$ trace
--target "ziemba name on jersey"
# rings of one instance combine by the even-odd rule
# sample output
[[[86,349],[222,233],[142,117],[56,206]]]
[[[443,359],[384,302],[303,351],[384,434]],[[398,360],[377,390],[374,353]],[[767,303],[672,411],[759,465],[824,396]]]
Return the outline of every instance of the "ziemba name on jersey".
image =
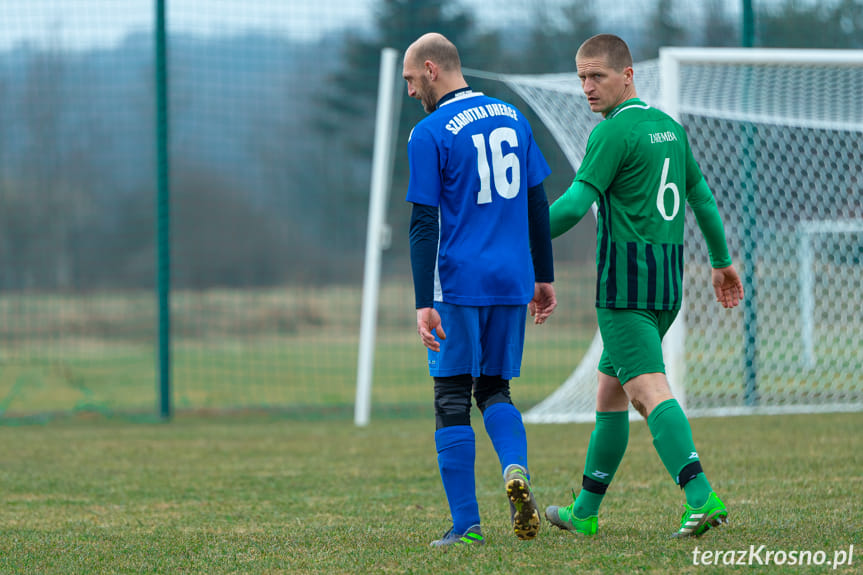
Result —
[[[511,107],[504,104],[496,103],[491,103],[466,109],[453,116],[451,120],[444,127],[454,135],[457,135],[462,128],[477,120],[495,116],[508,116],[518,121],[517,112]]]
[[[677,141],[678,139],[675,133],[671,131],[662,131],[664,132],[650,133],[648,134],[650,139],[650,144],[663,143]]]

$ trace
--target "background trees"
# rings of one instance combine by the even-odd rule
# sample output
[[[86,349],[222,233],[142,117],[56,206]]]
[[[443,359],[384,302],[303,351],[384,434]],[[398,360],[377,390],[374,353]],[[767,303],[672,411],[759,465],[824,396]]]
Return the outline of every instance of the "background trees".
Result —
[[[401,50],[425,31],[440,31],[458,44],[465,67],[505,73],[573,72],[575,51],[582,40],[599,31],[617,32],[629,39],[638,60],[655,57],[660,45],[738,46],[740,26],[729,0],[707,0],[697,6],[680,0],[632,3],[623,17],[591,0],[563,2],[536,0],[525,8],[529,16],[500,24],[481,19],[475,6],[455,0],[377,0],[370,21],[304,41],[264,31],[196,36],[181,31],[170,34],[171,139],[175,286],[188,288],[358,281],[362,268],[380,51],[387,46]],[[76,50],[63,45],[61,35],[45,45],[22,45],[0,50],[0,272],[0,290],[151,287],[154,273],[154,114],[151,34],[137,32],[115,46]],[[756,3],[756,46],[863,49],[863,0],[820,2],[781,0]],[[410,130],[426,113],[403,93],[393,185],[388,211],[395,245],[406,245],[409,207],[403,200],[408,178],[406,144]],[[574,174],[544,126],[504,84],[469,77],[472,87],[516,103],[531,121],[539,143],[554,170],[546,185],[552,200],[566,188]],[[575,257],[591,257],[591,232],[561,247]],[[407,274],[402,252],[385,259],[385,271]],[[262,0],[249,3],[248,10],[267,8]]]

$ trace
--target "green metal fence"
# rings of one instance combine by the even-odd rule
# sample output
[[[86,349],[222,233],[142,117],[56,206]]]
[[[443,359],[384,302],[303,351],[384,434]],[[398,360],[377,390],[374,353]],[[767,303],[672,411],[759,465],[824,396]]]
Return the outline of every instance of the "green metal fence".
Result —
[[[490,71],[536,73],[572,70],[574,49],[590,34],[609,30],[627,37],[638,59],[654,58],[659,45],[738,45],[748,32],[753,46],[863,48],[863,3],[854,0],[835,3],[632,1],[612,10],[592,1],[501,1],[491,8],[482,2],[213,0],[3,0],[0,13],[0,423],[81,412],[165,418],[174,411],[263,411],[295,417],[351,417],[356,375],[362,277],[379,53],[385,45],[401,50],[424,31],[439,30],[458,42],[465,66]],[[377,415],[427,409],[432,399],[422,348],[416,341],[408,259],[405,142],[411,126],[423,116],[419,105],[405,97],[399,127],[399,144],[387,218],[392,228],[392,246],[384,255],[372,404]],[[557,252],[561,307],[553,322],[539,331],[529,328],[524,370],[514,394],[522,404],[536,403],[556,387],[577,363],[595,330],[592,302],[593,231],[587,222]],[[539,120],[531,116],[538,139],[555,172],[547,183],[552,200],[565,189],[574,174]],[[478,80],[477,86],[522,105],[513,94]]]

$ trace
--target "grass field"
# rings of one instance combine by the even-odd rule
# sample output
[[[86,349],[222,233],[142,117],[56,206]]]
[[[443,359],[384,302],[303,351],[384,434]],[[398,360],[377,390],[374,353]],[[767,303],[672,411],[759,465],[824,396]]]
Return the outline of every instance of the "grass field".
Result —
[[[358,286],[333,286],[316,288],[289,287],[268,289],[218,290],[174,293],[172,301],[172,393],[177,410],[306,409],[351,411],[355,400],[362,292]],[[154,412],[158,399],[155,296],[145,291],[76,294],[5,294],[0,297],[0,424],[24,418],[93,411],[105,414]],[[377,409],[431,404],[425,349],[416,337],[412,287],[408,277],[382,286],[376,335],[373,401]],[[549,325],[528,328],[523,365],[525,385],[521,399],[526,404],[537,403],[558,387],[578,362],[596,330],[592,299],[592,278],[585,272],[571,277],[569,290],[560,290],[561,311]]]
[[[863,522],[858,511],[863,484],[863,413],[693,419],[693,433],[710,480],[730,508],[730,525],[697,540],[672,540],[667,537],[677,527],[683,498],[661,465],[644,422],[633,423],[629,450],[602,509],[599,536],[582,540],[544,525],[536,541],[520,542],[509,533],[508,512],[496,458],[477,418],[477,483],[486,547],[437,550],[427,544],[447,529],[448,513],[435,462],[432,418],[378,421],[363,429],[344,422],[295,422],[282,419],[181,417],[169,424],[132,423],[115,419],[73,419],[42,426],[0,427],[0,481],[4,503],[0,508],[0,573],[49,574],[92,573],[631,573],[736,573],[856,573],[863,564]],[[570,487],[577,487],[592,424],[528,425],[531,469],[539,505],[568,503]],[[763,546],[754,566],[693,566],[693,553],[744,551]],[[757,565],[767,552],[805,552],[826,564],[805,566]],[[833,568],[832,561],[854,545],[853,563]]]
[[[360,287],[331,285],[315,288],[298,286],[263,289],[180,291],[172,297],[172,391],[175,408],[184,411],[264,409],[311,415],[314,411],[351,413],[356,392],[361,294]],[[158,402],[156,318],[152,292],[119,292],[56,294],[0,294],[0,424],[60,414],[95,412],[103,414],[154,413]],[[861,319],[855,316],[818,328],[815,366],[802,365],[794,305],[785,310],[770,309],[772,324],[762,317],[758,346],[758,390],[766,406],[789,404],[861,404]],[[518,401],[527,407],[549,396],[575,370],[596,331],[593,266],[561,269],[557,280],[558,310],[544,326],[527,325]],[[392,278],[382,286],[375,342],[373,405],[377,412],[431,405],[426,352],[416,337],[411,278]],[[687,404],[693,408],[741,405],[745,381],[741,310],[715,316],[687,315]],[[698,278],[709,277],[703,269],[690,274]]]

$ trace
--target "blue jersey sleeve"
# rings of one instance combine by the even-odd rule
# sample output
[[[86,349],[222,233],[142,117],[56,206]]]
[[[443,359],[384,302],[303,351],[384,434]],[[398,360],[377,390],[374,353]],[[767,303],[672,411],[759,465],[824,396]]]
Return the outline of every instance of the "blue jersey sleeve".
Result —
[[[435,139],[429,131],[422,126],[417,126],[411,133],[408,143],[408,155],[410,172],[408,190],[406,200],[413,203],[437,207],[440,203],[441,186],[440,159],[439,148]]]
[[[551,170],[540,149],[533,137],[532,131],[528,127],[528,134],[529,138],[528,145],[528,165],[527,186],[530,188],[540,185],[550,175]]]

